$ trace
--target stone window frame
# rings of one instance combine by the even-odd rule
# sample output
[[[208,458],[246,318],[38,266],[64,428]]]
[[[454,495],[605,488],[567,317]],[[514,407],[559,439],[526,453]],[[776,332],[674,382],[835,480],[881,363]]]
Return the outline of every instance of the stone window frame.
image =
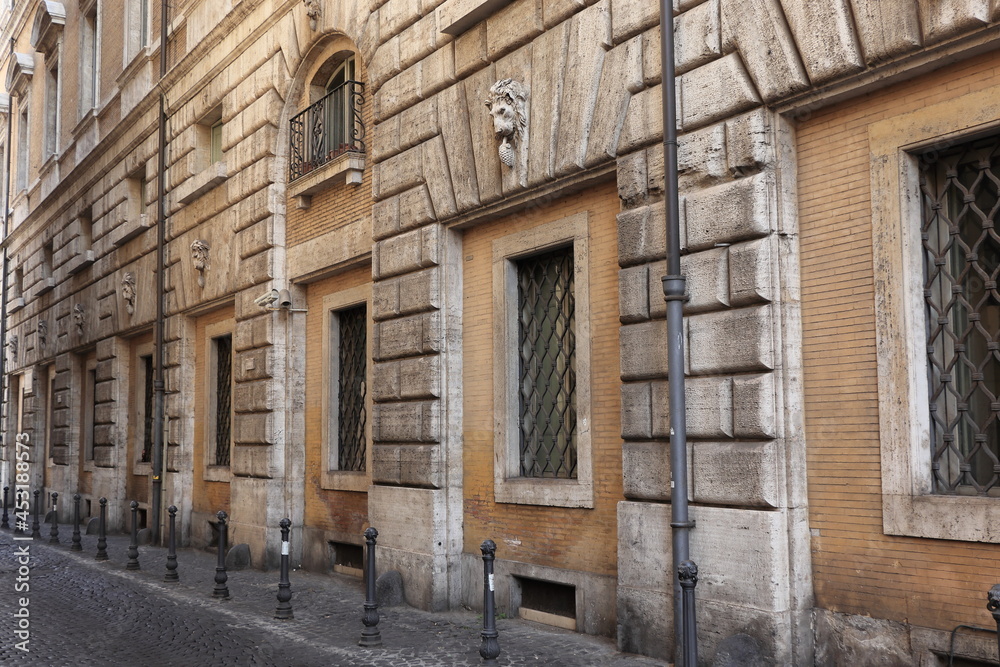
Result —
[[[131,459],[132,474],[139,475],[152,475],[152,461],[142,462],[144,427],[145,380],[142,359],[147,356],[153,356],[155,351],[153,341],[149,340],[132,346],[130,353],[130,361],[134,366],[134,373],[130,374],[130,381],[134,382],[129,391],[130,403],[134,399],[135,403],[128,406],[129,420],[134,422],[134,428],[131,437],[133,448],[133,455]],[[155,376],[155,369],[151,369],[150,374]],[[155,411],[155,393],[153,409]]]
[[[47,466],[70,465],[69,459],[63,464],[55,462],[53,451],[55,427],[55,413],[56,409],[55,400],[56,375],[57,375],[55,363],[48,363],[40,366],[39,373],[39,382],[43,384],[44,406],[42,432],[44,439],[44,457]]]
[[[30,128],[31,108],[30,100],[26,98],[19,100],[18,109],[18,149],[17,172],[15,184],[15,193],[20,194],[26,192],[29,186],[30,152],[31,136]]]
[[[1000,498],[934,494],[931,470],[931,450],[923,288],[923,260],[920,234],[921,206],[917,152],[935,148],[944,149],[1000,129],[999,85],[878,121],[869,126],[873,259],[875,299],[883,522],[884,534],[1000,544],[1000,531],[990,528],[1000,522]]]
[[[63,78],[61,74],[62,56],[62,44],[61,39],[53,51],[45,60],[45,84],[44,88],[45,104],[45,112],[43,132],[43,165],[57,158],[60,148],[61,108]]]
[[[91,349],[78,355],[80,375],[79,379],[80,397],[79,428],[79,451],[83,461],[83,472],[92,472],[95,467],[95,435],[96,417],[97,359],[96,350]]]
[[[99,105],[100,92],[101,40],[100,30],[101,22],[101,4],[99,0],[80,5],[80,38],[79,87],[80,91],[78,95],[80,104],[79,115],[81,119],[92,113]]]
[[[373,442],[372,438],[373,404],[372,379],[373,370],[372,355],[372,287],[370,283],[339,291],[325,296],[322,304],[323,330],[322,352],[323,356],[321,460],[322,468],[321,489],[366,492],[372,483],[372,464]],[[338,470],[339,452],[335,442],[338,430],[337,417],[338,334],[334,329],[332,318],[336,313],[363,304],[367,308],[366,327],[366,371],[368,388],[365,403],[367,414],[365,430],[366,434],[366,471],[354,471]]]
[[[126,68],[138,57],[147,53],[151,46],[151,37],[152,15],[149,0],[126,0],[123,42],[123,62]],[[145,14],[145,19],[143,24],[143,14]]]
[[[233,471],[235,424],[235,404],[232,398],[230,404],[231,422],[230,437],[230,466],[215,465],[216,445],[215,439],[216,421],[215,401],[211,399],[215,394],[216,373],[217,365],[215,340],[229,334],[235,342],[235,318],[228,318],[205,326],[204,340],[205,364],[203,382],[203,395],[206,406],[203,421],[203,459],[202,476],[205,481],[230,482],[233,476]],[[232,352],[233,356],[231,378],[231,398],[235,395],[236,357],[234,345]]]
[[[494,494],[496,502],[561,507],[594,508],[592,459],[591,398],[592,369],[591,360],[589,213],[584,212],[495,239],[492,246],[494,385]],[[518,324],[516,260],[569,244],[573,246],[576,351],[577,479],[529,478],[520,477],[518,425]]]

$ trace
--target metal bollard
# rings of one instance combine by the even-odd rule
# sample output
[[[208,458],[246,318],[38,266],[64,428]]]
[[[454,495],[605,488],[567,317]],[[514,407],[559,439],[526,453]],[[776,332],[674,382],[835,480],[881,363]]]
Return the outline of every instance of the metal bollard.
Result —
[[[224,599],[229,598],[229,592],[226,583],[228,578],[225,564],[226,548],[228,528],[226,523],[227,515],[225,511],[218,511],[217,516],[219,523],[218,556],[215,580],[215,586],[213,590],[213,597]]]
[[[375,551],[378,532],[374,527],[368,527],[364,534],[367,547],[367,555],[365,564],[366,598],[364,605],[364,613],[362,621],[365,626],[358,644],[363,647],[377,647],[382,645],[382,641],[380,631],[377,626],[380,620],[376,595],[376,566]]]
[[[998,632],[997,638],[998,640],[998,656],[1000,656],[1000,584],[995,584],[988,592],[987,597],[988,599],[987,608],[991,613],[997,626]]]
[[[70,547],[70,551],[82,551],[81,536],[79,528],[80,520],[79,513],[81,496],[78,494],[74,494],[74,503],[73,522],[74,526],[72,536],[72,543]]]
[[[678,570],[678,576],[682,592],[682,612],[683,660],[682,667],[697,667],[697,639],[695,609],[695,587],[697,583],[698,567],[692,560],[686,560],[680,563]]]
[[[492,540],[487,539],[480,545],[484,564],[484,597],[482,643],[479,651],[484,665],[499,666],[497,659],[500,653],[500,649],[498,641],[498,633],[495,623],[494,568],[496,545]]]
[[[52,502],[52,519],[50,525],[50,535],[49,544],[59,544],[58,529],[58,493],[54,492],[51,494]]]
[[[131,538],[127,553],[128,557],[128,561],[126,565],[126,570],[137,570],[141,569],[138,559],[138,527],[137,522],[138,502],[133,500],[130,504],[131,514]]]
[[[103,497],[99,500],[100,507],[99,522],[99,529],[97,545],[97,553],[94,560],[104,561],[108,560],[106,534],[106,521],[107,499]]]
[[[8,500],[9,486],[3,486],[3,502],[2,519],[0,519],[0,528],[9,529]]]
[[[177,510],[176,506],[172,505],[168,507],[169,521],[168,555],[166,562],[166,570],[164,577],[164,582],[179,582],[179,576],[176,570],[178,566],[176,552],[175,523]]]
[[[41,538],[40,529],[40,525],[38,517],[39,501],[40,491],[36,489],[33,493],[34,497],[33,516],[32,530],[31,537],[33,538]]]
[[[291,521],[287,518],[283,518],[279,523],[281,534],[281,548],[280,577],[277,596],[278,604],[275,611],[274,618],[283,620],[294,619],[293,612],[290,602],[292,596],[289,578],[289,534]]]

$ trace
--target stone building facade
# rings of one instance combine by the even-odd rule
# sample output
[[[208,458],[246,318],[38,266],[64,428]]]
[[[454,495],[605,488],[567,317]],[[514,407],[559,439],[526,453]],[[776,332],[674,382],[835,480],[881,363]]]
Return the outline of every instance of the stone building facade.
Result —
[[[146,0],[16,1],[5,13],[4,160],[7,232],[4,483],[14,480],[17,434],[27,435],[31,488],[83,496],[87,515],[107,496],[112,524],[125,527],[128,501],[138,500],[147,526],[155,523],[151,496],[155,349],[162,344],[165,383],[163,505],[177,504],[184,544],[209,545],[219,509],[229,512],[231,540],[249,545],[254,565],[271,568],[278,559],[278,519],[291,517],[295,558],[307,567],[356,574],[365,527],[379,529],[380,569],[401,572],[408,602],[433,611],[480,603],[479,544],[497,542],[497,601],[508,612],[616,638],[622,649],[666,658],[672,651],[666,350],[661,277],[665,270],[664,164],[658,6],[636,0],[180,0],[171,4],[161,45],[159,5]],[[701,655],[708,662],[737,635],[747,635],[768,664],[942,664],[952,627],[990,622],[981,607],[992,576],[977,564],[996,555],[992,482],[944,483],[939,468],[997,455],[997,435],[984,427],[975,452],[931,448],[919,279],[919,190],[912,156],[955,150],[989,135],[1000,119],[994,88],[999,4],[986,0],[674,0],[683,266],[690,294],[685,313],[689,453]],[[157,220],[159,104],[166,114],[165,220]],[[962,636],[957,651],[967,659],[995,658],[993,640]],[[156,273],[165,280],[163,342],[156,341]],[[165,267],[157,268],[157,228],[166,235]],[[977,305],[990,344],[1000,327]]]

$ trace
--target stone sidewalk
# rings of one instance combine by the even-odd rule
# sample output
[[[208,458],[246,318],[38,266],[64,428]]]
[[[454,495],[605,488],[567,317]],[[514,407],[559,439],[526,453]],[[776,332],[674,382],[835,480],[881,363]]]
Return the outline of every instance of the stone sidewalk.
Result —
[[[128,535],[108,536],[108,561],[95,561],[97,536],[82,536],[83,552],[69,551],[71,527],[60,525],[60,545],[49,545],[49,525],[41,527],[42,539],[16,542],[14,532],[0,530],[0,663],[83,667],[87,665],[257,665],[307,667],[325,665],[409,666],[480,665],[481,616],[471,611],[428,613],[404,605],[380,609],[383,648],[359,648],[364,595],[361,581],[349,576],[295,571],[290,574],[294,620],[281,621],[273,619],[279,573],[248,570],[228,572],[229,600],[213,599],[216,554],[188,549],[178,550],[179,583],[164,583],[166,548],[140,546],[140,570],[126,570]],[[557,629],[518,619],[498,619],[501,665],[541,665],[643,667],[668,664],[648,658],[618,653],[612,640]],[[19,593],[13,593],[18,571],[17,548],[30,550],[31,640],[28,654],[15,649],[13,617]]]

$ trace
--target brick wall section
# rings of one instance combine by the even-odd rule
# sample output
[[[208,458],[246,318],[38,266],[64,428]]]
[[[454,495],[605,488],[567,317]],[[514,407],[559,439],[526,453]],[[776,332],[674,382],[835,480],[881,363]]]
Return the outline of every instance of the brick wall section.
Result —
[[[306,435],[305,452],[305,502],[304,525],[321,530],[332,530],[360,534],[368,524],[368,493],[327,490],[320,487],[325,463],[322,459],[323,382],[327,381],[330,372],[322,364],[324,329],[330,325],[322,302],[326,295],[365,284],[371,280],[370,266],[366,265],[310,285],[307,301],[308,315],[306,347],[309,362],[306,371],[305,406]]]
[[[801,126],[798,133],[804,381],[808,454],[810,518],[817,607],[949,630],[959,623],[988,625],[984,594],[997,580],[996,568],[988,565],[1000,559],[1000,545],[960,543],[883,535],[880,456],[870,198],[870,170],[866,126],[887,116],[906,112],[1000,82],[996,55],[979,57],[864,98],[821,111]]]
[[[620,405],[618,355],[618,303],[616,214],[621,210],[614,183],[607,183],[557,201],[535,214],[501,219],[469,230],[464,239],[463,393],[464,397],[464,552],[479,554],[479,544],[488,537],[501,546],[505,559],[608,575],[616,573],[616,503],[622,499]],[[505,235],[586,211],[590,211],[592,367],[591,378],[578,377],[578,382],[591,382],[592,401],[594,509],[574,509],[493,503],[494,470],[492,241]]]

